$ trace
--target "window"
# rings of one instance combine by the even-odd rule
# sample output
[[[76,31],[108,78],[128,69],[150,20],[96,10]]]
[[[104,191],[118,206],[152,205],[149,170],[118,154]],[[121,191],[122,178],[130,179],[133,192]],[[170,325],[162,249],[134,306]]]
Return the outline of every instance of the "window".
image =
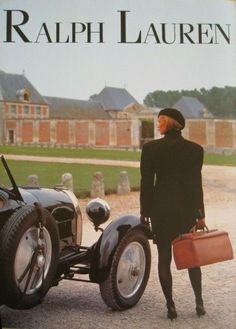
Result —
[[[24,115],[27,116],[29,115],[29,106],[24,106]]]
[[[16,105],[11,105],[10,109],[10,113],[14,115],[16,115],[17,112]]]
[[[27,91],[25,91],[23,95],[23,100],[27,102],[29,101],[29,92]]]
[[[18,89],[16,94],[19,100],[25,102],[29,102],[30,98],[30,91],[27,89],[20,89],[19,91]]]
[[[35,111],[36,116],[39,117],[41,116],[41,107],[40,106],[36,106]]]

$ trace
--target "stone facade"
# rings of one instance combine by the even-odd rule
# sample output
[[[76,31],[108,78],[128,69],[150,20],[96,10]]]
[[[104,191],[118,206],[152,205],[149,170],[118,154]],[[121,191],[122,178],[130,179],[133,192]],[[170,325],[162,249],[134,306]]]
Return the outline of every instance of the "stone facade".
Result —
[[[131,149],[139,149],[141,139],[140,118],[135,119],[117,120],[68,120],[30,119],[5,119],[3,138],[5,144],[12,142],[8,140],[9,131],[13,131],[14,135],[13,140],[15,145],[27,144],[36,145],[49,146],[88,147],[122,148]],[[236,154],[236,120],[204,119],[187,119],[186,126],[183,132],[183,136],[202,145],[207,150],[214,152],[225,152],[231,154]],[[154,120],[154,138],[160,138],[157,126],[156,117]]]
[[[198,119],[194,120],[189,119],[187,122],[184,136],[187,138],[200,144],[208,151],[216,153],[236,154],[236,120],[212,119]]]
[[[64,120],[54,120],[42,119],[40,120],[5,120],[5,144],[10,143],[7,139],[9,129],[14,131],[14,144],[18,145],[25,144],[52,146],[56,145],[61,146],[72,146],[103,147],[135,148],[139,148],[139,135],[136,133],[138,121],[134,120]]]
[[[3,103],[0,102],[0,142],[2,142],[4,138],[4,114]]]

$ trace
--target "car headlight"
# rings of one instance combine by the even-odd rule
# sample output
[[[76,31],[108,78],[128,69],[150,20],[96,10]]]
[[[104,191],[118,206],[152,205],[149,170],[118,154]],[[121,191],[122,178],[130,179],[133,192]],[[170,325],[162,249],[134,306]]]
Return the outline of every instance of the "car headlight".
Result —
[[[110,208],[107,202],[99,198],[97,198],[92,200],[87,204],[86,208],[86,212],[89,219],[94,225],[96,230],[97,230],[100,225],[108,220],[110,216]]]

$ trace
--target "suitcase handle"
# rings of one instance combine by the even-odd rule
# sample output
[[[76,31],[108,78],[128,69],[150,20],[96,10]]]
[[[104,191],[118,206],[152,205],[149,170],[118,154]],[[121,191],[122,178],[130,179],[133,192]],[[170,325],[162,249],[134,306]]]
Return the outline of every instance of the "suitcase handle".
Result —
[[[197,225],[194,225],[190,230],[189,232],[192,233],[194,233],[198,231],[199,230],[205,231],[209,232],[209,230],[207,226],[206,225],[201,229],[197,229]]]

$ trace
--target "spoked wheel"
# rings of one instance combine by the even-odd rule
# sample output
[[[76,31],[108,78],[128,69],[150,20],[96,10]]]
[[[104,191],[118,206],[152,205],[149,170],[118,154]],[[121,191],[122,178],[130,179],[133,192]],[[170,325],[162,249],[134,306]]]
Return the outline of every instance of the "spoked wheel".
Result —
[[[54,219],[49,212],[43,209],[43,214],[46,224],[42,227],[39,222],[39,214],[35,207],[25,206],[14,213],[5,224],[1,232],[0,241],[0,262],[2,269],[2,279],[4,283],[4,303],[13,308],[28,308],[38,304],[45,295],[50,287],[55,274],[58,262],[59,252],[59,238],[57,226]]]
[[[135,305],[141,297],[146,287],[150,273],[151,259],[151,254],[148,240],[144,233],[140,230],[134,230],[127,233],[120,242],[114,255],[110,272],[107,279],[100,284],[100,290],[103,299],[108,306],[115,310],[120,310],[129,308]]]

